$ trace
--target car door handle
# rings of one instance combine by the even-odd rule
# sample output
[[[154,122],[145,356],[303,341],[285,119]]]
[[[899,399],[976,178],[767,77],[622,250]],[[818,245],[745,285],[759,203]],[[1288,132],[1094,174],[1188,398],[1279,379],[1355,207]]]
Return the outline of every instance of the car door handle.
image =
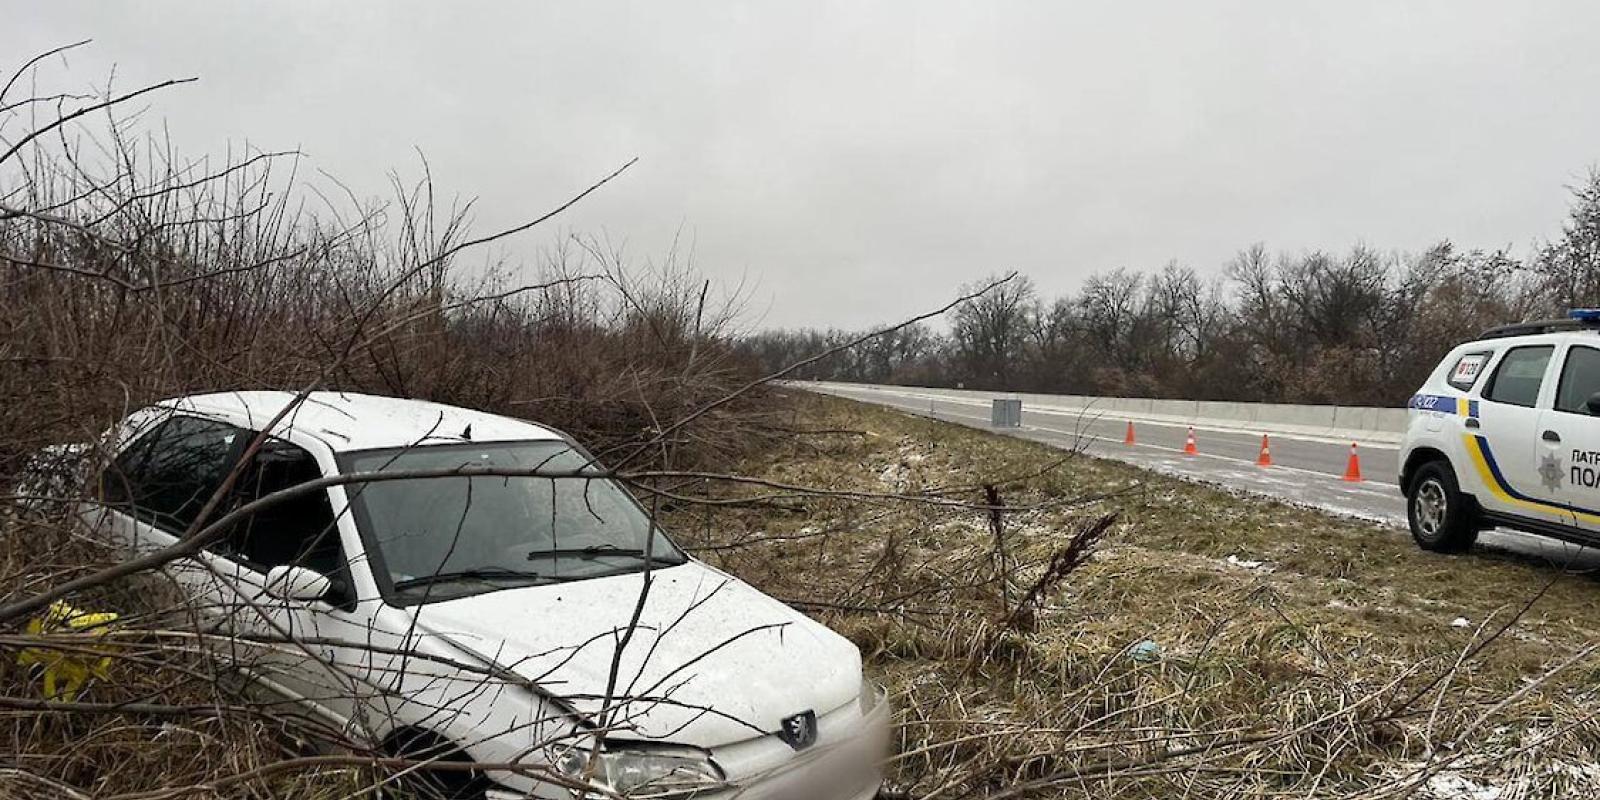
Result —
[[[1468,418],[1465,423],[1466,427],[1472,429],[1476,429],[1480,428],[1480,424],[1478,418]]]
[[[1561,441],[1559,434],[1551,430],[1545,430],[1542,435],[1542,439],[1547,442],[1558,443]]]

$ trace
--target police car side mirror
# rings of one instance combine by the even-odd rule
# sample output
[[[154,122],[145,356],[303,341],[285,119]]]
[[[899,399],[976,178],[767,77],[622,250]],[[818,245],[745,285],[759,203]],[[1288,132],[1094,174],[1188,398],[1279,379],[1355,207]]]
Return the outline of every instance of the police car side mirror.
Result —
[[[1586,402],[1586,406],[1587,410],[1590,415],[1600,416],[1600,391],[1589,397]]]

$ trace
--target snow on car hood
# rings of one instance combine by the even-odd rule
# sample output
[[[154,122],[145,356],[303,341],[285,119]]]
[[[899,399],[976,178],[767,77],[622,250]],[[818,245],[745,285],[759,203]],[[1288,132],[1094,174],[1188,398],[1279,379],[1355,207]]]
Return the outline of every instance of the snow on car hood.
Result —
[[[619,731],[617,738],[660,740],[709,748],[779,731],[782,719],[811,710],[820,715],[857,699],[861,680],[860,652],[848,640],[738,580],[696,561],[657,571],[638,627],[622,656],[616,695],[632,698],[612,718],[631,729]],[[536,683],[584,714],[600,711],[618,642],[628,626],[643,582],[641,573],[550,585],[501,590],[416,607],[418,624],[430,633]]]

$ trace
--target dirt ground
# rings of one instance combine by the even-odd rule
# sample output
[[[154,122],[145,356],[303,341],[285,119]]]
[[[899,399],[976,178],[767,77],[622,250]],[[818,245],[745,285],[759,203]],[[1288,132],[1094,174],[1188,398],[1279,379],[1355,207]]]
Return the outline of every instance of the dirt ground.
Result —
[[[1481,547],[1462,557],[1420,552],[1401,531],[1144,472],[1136,468],[832,398],[794,396],[789,443],[741,466],[741,473],[772,483],[717,489],[720,497],[766,496],[763,504],[683,507],[670,514],[672,529],[701,556],[819,617],[860,644],[872,675],[890,687],[901,725],[891,773],[899,790],[912,797],[1404,797],[1494,800],[1600,795],[1594,704],[1600,582],[1587,575]],[[1058,582],[1038,583],[1048,564],[1086,526],[1110,513],[1116,518],[1088,562]],[[1000,548],[985,504],[984,485],[995,485],[1002,505]],[[783,484],[806,485],[859,496],[795,496]],[[1037,588],[1035,605],[1018,600]]]

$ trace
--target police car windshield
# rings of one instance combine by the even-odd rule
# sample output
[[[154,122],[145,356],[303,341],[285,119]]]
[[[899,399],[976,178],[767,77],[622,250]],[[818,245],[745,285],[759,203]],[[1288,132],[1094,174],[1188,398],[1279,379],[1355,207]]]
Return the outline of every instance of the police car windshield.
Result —
[[[584,477],[455,476],[371,482],[349,489],[374,571],[401,603],[437,599],[530,584],[576,580],[683,563],[685,559],[622,487],[610,480]],[[358,452],[344,458],[346,472],[370,472],[494,468],[555,474],[582,471],[589,458],[562,441],[443,445]]]

